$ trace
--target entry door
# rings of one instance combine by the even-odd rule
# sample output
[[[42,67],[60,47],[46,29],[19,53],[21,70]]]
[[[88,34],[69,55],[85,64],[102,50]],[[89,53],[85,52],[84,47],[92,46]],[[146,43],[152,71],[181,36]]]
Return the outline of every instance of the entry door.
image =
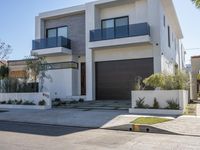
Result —
[[[81,95],[86,95],[86,67],[85,63],[81,63]]]

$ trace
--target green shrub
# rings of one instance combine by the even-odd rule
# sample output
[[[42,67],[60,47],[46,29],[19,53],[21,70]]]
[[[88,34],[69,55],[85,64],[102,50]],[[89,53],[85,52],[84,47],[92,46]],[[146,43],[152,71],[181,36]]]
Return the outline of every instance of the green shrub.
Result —
[[[154,74],[149,77],[143,80],[143,84],[144,82],[145,86],[149,86],[155,89],[156,88],[161,87],[159,88],[163,87],[163,86],[165,82],[165,76],[162,74]]]
[[[56,102],[60,102],[62,100],[59,98],[55,98],[54,102],[55,101]]]
[[[181,90],[183,89],[188,90],[189,88],[189,78],[187,74],[183,72],[179,71],[178,71],[174,77],[174,89]]]
[[[37,105],[35,103],[27,101],[25,101],[24,100],[23,105]]]
[[[9,72],[9,68],[4,65],[0,67],[0,79],[3,79],[8,77]]]
[[[155,109],[159,109],[160,107],[159,103],[155,97],[154,99],[153,108]]]
[[[73,100],[68,103],[73,104],[77,104],[78,102],[79,101]]]
[[[171,90],[175,89],[174,80],[174,75],[165,75],[165,81],[163,86],[162,89],[167,90]]]
[[[62,101],[60,98],[56,98],[52,103],[52,105],[56,107],[60,106],[64,106],[68,103],[66,101]]]
[[[143,88],[142,81],[142,77],[139,77],[139,76],[135,78],[135,81],[133,86],[133,90],[141,90]]]
[[[4,101],[1,101],[0,104],[6,104],[8,102]]]
[[[80,103],[83,103],[84,101],[83,97],[82,99],[81,97],[79,100]]]
[[[17,101],[16,102],[17,105],[22,105],[23,101],[21,100]]]
[[[145,98],[146,97],[142,98],[138,98],[138,100],[136,102],[136,107],[139,108],[146,108],[145,103],[144,105],[145,101],[144,102]]]
[[[42,101],[39,101],[38,105],[43,106],[47,105],[46,104],[46,101],[44,100],[40,100]]]
[[[177,101],[172,100],[168,100],[167,102],[168,106],[167,105],[166,109],[179,110],[179,105]]]
[[[12,105],[10,104],[14,104],[14,101],[10,100],[8,100],[7,104]]]
[[[189,87],[189,78],[187,74],[183,72],[179,71],[177,71],[175,75],[168,75],[158,74],[154,74],[147,78],[143,80],[143,84],[144,82],[145,86],[149,86],[155,88],[153,89],[157,88],[160,88],[164,90],[187,90]]]

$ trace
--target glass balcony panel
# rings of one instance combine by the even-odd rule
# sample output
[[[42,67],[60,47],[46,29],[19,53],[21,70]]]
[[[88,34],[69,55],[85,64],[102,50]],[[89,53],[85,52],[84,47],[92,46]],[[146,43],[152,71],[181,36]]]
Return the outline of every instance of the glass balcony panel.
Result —
[[[148,35],[150,36],[150,25],[149,27],[148,23],[140,23],[138,24],[137,24],[117,26],[115,28],[111,28],[99,29],[90,31],[90,40],[91,42],[96,41],[106,40],[113,39],[129,37],[141,36]]]
[[[41,39],[33,40],[32,45],[32,50],[36,50],[41,49],[49,48],[62,47],[71,49],[71,40],[61,36],[57,37],[53,37],[44,39]]]

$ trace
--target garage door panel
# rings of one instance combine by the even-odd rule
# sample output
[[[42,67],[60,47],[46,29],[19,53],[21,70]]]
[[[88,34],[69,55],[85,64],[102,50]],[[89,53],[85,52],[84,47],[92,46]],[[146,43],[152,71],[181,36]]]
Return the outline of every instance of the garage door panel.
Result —
[[[98,100],[127,99],[131,99],[131,91],[133,88],[134,83],[137,76],[142,76],[140,77],[145,78],[153,74],[153,58],[147,58],[143,59],[125,60],[118,61],[98,62],[96,64],[96,97]]]

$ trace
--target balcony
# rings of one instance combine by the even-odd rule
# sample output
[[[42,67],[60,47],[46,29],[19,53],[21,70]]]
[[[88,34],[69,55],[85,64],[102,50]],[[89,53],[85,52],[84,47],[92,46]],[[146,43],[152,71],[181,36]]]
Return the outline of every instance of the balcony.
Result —
[[[113,28],[99,29],[94,30],[90,31],[90,48],[100,47],[107,46],[118,45],[118,44],[122,45],[127,43],[128,44],[139,43],[146,42],[150,42],[150,27],[148,23],[140,23],[138,24],[134,24],[125,26],[121,26]]]
[[[40,39],[34,40],[32,42],[32,55],[41,55],[56,54],[67,53],[71,54],[71,40],[61,36],[59,37],[53,37],[44,39]]]

